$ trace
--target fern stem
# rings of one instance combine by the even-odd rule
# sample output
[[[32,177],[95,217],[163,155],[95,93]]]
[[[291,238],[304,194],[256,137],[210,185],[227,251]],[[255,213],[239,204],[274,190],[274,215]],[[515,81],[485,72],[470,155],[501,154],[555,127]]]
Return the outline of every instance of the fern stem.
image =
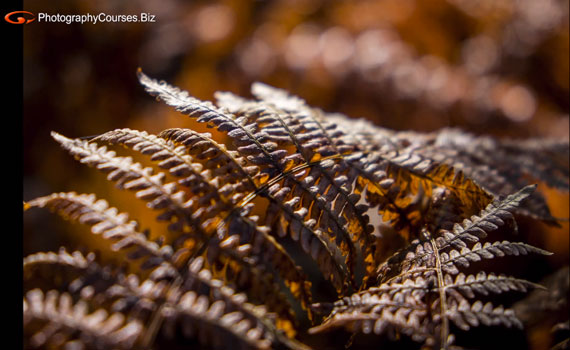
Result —
[[[429,241],[434,252],[436,267],[438,281],[438,285],[440,310],[440,315],[442,322],[440,333],[440,349],[444,350],[448,350],[447,344],[447,340],[449,332],[449,321],[446,314],[447,310],[447,304],[446,297],[445,284],[441,267],[441,263],[439,254],[437,246],[435,240],[431,236],[429,232],[425,231],[426,236],[429,238]]]

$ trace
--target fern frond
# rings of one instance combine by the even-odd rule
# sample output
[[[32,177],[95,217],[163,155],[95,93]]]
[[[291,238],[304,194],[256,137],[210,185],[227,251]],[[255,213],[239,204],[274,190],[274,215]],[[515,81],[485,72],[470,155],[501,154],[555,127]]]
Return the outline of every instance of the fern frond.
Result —
[[[139,71],[139,79],[148,92],[162,99],[168,104],[174,106],[177,110],[190,116],[198,115],[197,121],[214,124],[219,131],[225,132],[233,139],[240,154],[246,155],[246,159],[253,165],[259,166],[263,165],[267,167],[261,172],[264,173],[262,184],[278,173],[285,171],[292,166],[291,160],[286,157],[287,152],[280,150],[276,150],[277,146],[274,142],[267,140],[266,134],[257,135],[253,134],[257,128],[257,123],[246,124],[248,118],[242,117],[235,119],[229,114],[217,108],[208,102],[203,102],[188,96],[188,94],[163,82],[158,82],[148,77]],[[342,271],[330,250],[332,246],[325,243],[317,235],[313,235],[313,241],[320,244],[319,255],[323,257],[323,252],[327,252],[329,257],[319,260],[321,268],[326,272],[335,270]],[[329,278],[336,278],[335,282],[338,290],[342,283],[338,279],[339,273],[326,273]],[[311,233],[311,228],[305,227]],[[294,174],[289,175],[290,179]],[[305,191],[309,190],[305,187]]]
[[[130,129],[116,129],[89,139],[71,139],[54,132],[51,136],[78,161],[107,174],[107,179],[132,194],[157,213],[156,220],[165,224],[156,240],[138,230],[138,222],[93,195],[58,193],[24,202],[24,209],[46,207],[67,219],[88,225],[92,232],[111,242],[113,252],[127,252],[126,270],[98,260],[93,253],[59,251],[33,254],[23,260],[27,294],[24,299],[25,326],[32,344],[40,347],[153,348],[172,338],[192,338],[205,347],[249,349],[307,349],[294,338],[304,338],[314,310],[327,316],[307,332],[312,335],[339,328],[398,339],[402,334],[430,348],[454,349],[455,331],[487,326],[521,327],[521,322],[510,307],[493,306],[494,294],[542,289],[540,285],[522,279],[479,269],[477,262],[508,256],[551,253],[523,242],[483,241],[504,225],[500,233],[516,226],[513,213],[554,221],[544,199],[528,181],[534,179],[555,188],[568,190],[567,142],[497,140],[450,130],[427,134],[393,131],[310,107],[303,99],[259,82],[252,86],[253,99],[245,99],[229,93],[216,93],[217,105],[196,99],[173,85],[151,79],[139,70],[138,79],[148,92],[176,110],[213,129],[218,135],[177,128],[164,130],[157,135]],[[311,282],[326,280],[325,289],[334,296],[312,305]],[[139,162],[120,154],[122,147],[147,157]],[[222,144],[217,136],[226,137],[229,142]],[[37,287],[49,291],[46,296]]]
[[[449,309],[446,316],[458,327],[463,330],[466,331],[473,327],[476,327],[482,324],[486,326],[493,326],[500,325],[509,328],[514,327],[522,329],[523,326],[520,320],[516,316],[512,309],[506,309],[502,306],[494,307],[490,302],[483,304],[480,300],[472,304],[462,300],[456,308]]]
[[[407,247],[399,251],[379,267],[378,285],[335,303],[330,314],[321,325],[310,329],[315,333],[339,327],[343,327],[351,331],[374,332],[379,335],[394,329],[428,345],[449,349],[455,338],[450,329],[449,320],[464,330],[481,325],[499,325],[520,327],[521,323],[512,310],[494,306],[490,302],[484,305],[478,300],[471,302],[467,300],[475,298],[475,293],[485,296],[491,293],[497,294],[512,291],[526,292],[530,288],[543,288],[538,285],[522,279],[480,271],[475,275],[465,275],[458,270],[484,258],[490,259],[500,256],[533,253],[549,254],[543,250],[523,243],[499,242],[482,245],[478,242],[511,218],[511,213],[534,191],[535,186],[528,186],[502,200],[494,201],[479,213],[454,225],[452,231],[441,229],[435,236],[424,230],[421,238],[414,241]]]
[[[149,276],[155,280],[160,276],[167,276],[170,280],[181,279],[184,270],[179,258],[174,254],[171,246],[167,245],[161,247],[155,242],[149,241],[146,236],[135,229],[139,225],[134,221],[129,221],[127,214],[121,213],[115,208],[110,208],[105,200],[97,200],[94,195],[79,195],[73,193],[62,193],[38,198],[27,203],[29,207],[46,207],[57,212],[64,217],[92,226],[92,233],[101,234],[104,238],[116,241],[111,247],[115,250],[122,250],[128,248],[135,247],[129,255],[133,258],[145,258],[141,267],[147,269],[160,265],[160,275],[155,271]],[[288,311],[286,300],[272,280],[258,275],[257,280],[257,287],[250,286],[251,290],[255,291],[255,295],[262,298],[270,308],[274,308],[283,318],[281,322],[286,329],[292,329],[290,322],[295,319]],[[121,297],[135,296],[138,287],[135,282],[135,286],[127,286],[130,292],[122,292]],[[279,255],[273,250],[264,249],[270,259],[278,259]],[[261,271],[250,267],[244,274],[263,275]],[[284,273],[285,277],[295,276],[296,270],[287,269]],[[221,247],[227,249],[235,248],[226,242]],[[295,294],[304,296],[302,290],[297,290]]]
[[[204,102],[189,96],[187,92],[181,90],[170,85],[165,82],[159,82],[147,76],[139,70],[138,75],[140,82],[151,95],[155,96],[182,113],[192,117],[197,116],[197,121],[208,123],[215,125],[219,131],[225,132],[234,139],[242,140],[241,151],[246,152],[250,155],[249,159],[255,164],[273,164],[278,163],[278,158],[284,153],[276,149],[276,144],[262,140],[255,137],[253,133],[254,125],[246,125],[247,118],[234,118],[232,114],[218,108],[210,102]]]
[[[252,165],[262,167],[259,184],[264,185],[270,178],[284,179],[293,183],[285,187],[292,188],[291,194],[296,194],[295,187],[309,198],[322,211],[326,211],[329,219],[316,222],[325,225],[319,232],[303,222],[309,220],[308,211],[303,213],[302,217],[294,213],[295,209],[279,207],[289,213],[288,219],[293,219],[308,235],[308,240],[304,240],[303,250],[309,254],[308,247],[313,246],[312,250],[318,257],[317,261],[321,269],[340,292],[346,284],[346,264],[350,270],[356,253],[350,237],[344,226],[322,202],[317,201],[317,194],[310,190],[331,162],[326,157],[329,153],[318,153],[318,159],[303,153],[302,147],[321,148],[319,142],[311,143],[315,135],[307,134],[306,143],[302,145],[284,120],[276,113],[263,113],[253,122],[246,117],[233,118],[231,114],[217,108],[211,104],[188,97],[188,94],[163,82],[159,83],[139,71],[139,79],[150,93],[161,98],[168,104],[175,105],[176,109],[190,116],[198,116],[196,121],[210,123],[233,139],[238,153]],[[345,248],[340,252],[340,256],[347,256],[347,263],[341,263],[338,258],[338,245],[326,242],[324,235],[330,224],[334,225],[333,232],[341,232]],[[282,131],[293,144],[299,147],[298,152],[290,154],[285,150],[277,150],[277,143],[270,140],[271,136]],[[306,176],[304,170],[309,167],[318,170],[319,176]],[[302,198],[298,195],[288,199],[290,203],[298,204]],[[282,206],[282,202],[272,200],[272,204]],[[288,172],[297,166],[301,167],[298,171]],[[303,128],[304,123],[299,125],[297,120],[297,127]],[[258,188],[254,195],[258,195],[261,190]],[[265,125],[261,131],[258,130],[260,125]],[[299,179],[303,175],[306,182]],[[320,216],[320,211],[314,215]],[[268,224],[274,225],[275,221]],[[277,186],[277,182],[271,185]]]
[[[552,253],[530,245],[520,242],[499,241],[491,243],[486,242],[482,245],[478,242],[470,248],[466,247],[462,247],[459,251],[452,248],[448,253],[444,252],[441,254],[442,268],[446,273],[455,274],[459,273],[458,267],[467,268],[473,262],[477,262],[483,259],[491,259],[508,255],[526,255],[530,253],[546,255],[551,255]]]
[[[254,82],[251,87],[251,92],[256,98],[265,102],[281,110],[288,112],[300,112],[307,111],[309,108],[305,100],[297,96],[290,94],[285,90],[273,87],[260,82]]]
[[[37,329],[30,338],[30,345],[35,347],[48,346],[60,347],[87,346],[94,349],[106,349],[110,348],[123,349],[129,349],[136,345],[144,329],[143,325],[138,320],[129,320],[121,313],[108,314],[105,310],[101,309],[90,312],[87,301],[81,300],[74,302],[69,294],[61,294],[53,290],[44,294],[39,288],[28,292],[24,298],[24,324],[28,330]]]
[[[507,139],[500,142],[501,148],[505,153],[505,159],[509,159],[513,163],[517,163],[524,173],[527,173],[537,180],[545,182],[548,186],[565,191],[569,191],[570,183],[569,162],[570,148],[567,140],[542,140],[538,139],[518,140],[511,140]]]
[[[237,311],[226,313],[224,309],[224,302],[218,301],[211,304],[206,296],[198,296],[193,292],[186,292],[176,305],[164,309],[165,325],[167,332],[174,334],[177,321],[181,325],[183,334],[188,337],[198,339],[203,344],[208,344],[217,349],[223,349],[230,343],[234,349],[269,349],[272,343],[272,338],[257,325],[252,323],[241,313]]]
[[[165,325],[163,331],[167,333],[172,333],[172,328],[173,316],[172,311],[181,312],[183,317],[192,319],[191,323],[196,321],[199,325],[202,315],[198,309],[193,309],[194,304],[188,303],[190,299],[195,300],[199,298],[203,299],[201,303],[209,302],[219,312],[223,311],[225,315],[233,314],[232,318],[239,315],[239,319],[245,324],[252,325],[252,328],[245,329],[241,332],[237,332],[237,339],[233,340],[240,342],[245,341],[249,346],[260,347],[265,347],[271,344],[280,344],[288,346],[296,343],[291,339],[295,334],[293,325],[283,323],[287,320],[280,319],[276,320],[277,326],[285,331],[287,336],[283,335],[276,327],[268,316],[265,306],[256,306],[249,303],[245,294],[237,293],[221,281],[213,278],[210,270],[206,268],[204,259],[198,256],[189,266],[185,280],[180,287],[180,291],[171,291],[170,295],[180,295],[178,301],[170,300],[162,309]],[[221,320],[211,319],[213,330],[208,327],[198,327],[199,332],[209,332],[221,327],[226,332],[234,332],[233,324],[216,323]],[[205,317],[222,318],[226,316],[217,315],[205,315]],[[210,340],[202,339],[203,335],[197,335],[201,342]],[[186,327],[192,327],[185,322],[182,327],[187,331]],[[221,345],[227,346],[228,342],[222,342]],[[221,339],[212,339],[216,343]]]
[[[175,183],[164,184],[165,173],[159,172],[155,174],[153,168],[148,167],[144,168],[141,164],[133,161],[131,157],[120,157],[113,151],[108,151],[106,147],[98,147],[97,144],[78,139],[69,139],[52,131],[52,136],[73,156],[81,162],[108,174],[108,180],[115,182],[119,188],[135,191],[137,197],[145,201],[149,208],[159,210],[164,209],[160,219],[165,220],[177,217],[177,221],[171,224],[169,228],[179,232],[189,216],[183,205],[185,201],[185,193],[177,188]]]
[[[155,242],[150,241],[145,234],[137,231],[138,223],[129,219],[127,213],[120,213],[115,207],[109,207],[107,201],[97,199],[95,195],[79,194],[70,191],[69,193],[55,193],[51,195],[37,198],[26,203],[29,208],[38,207],[47,208],[67,219],[91,226],[92,233],[101,234],[103,238],[115,241],[111,248],[116,251],[132,247],[137,247],[131,256],[139,258],[145,256],[145,263],[140,267],[147,268],[153,267],[165,261],[169,261],[172,255],[172,249],[168,246],[160,246]]]
[[[529,180],[542,181],[552,187],[567,191],[569,187],[568,160],[568,141],[526,140],[522,141],[514,140],[497,140],[490,137],[479,137],[454,129],[443,129],[436,134],[424,135],[415,134],[401,139],[417,139],[413,152],[460,169],[495,196],[507,195],[516,189],[529,185]],[[539,192],[535,192],[523,205],[517,208],[516,212],[520,214],[543,220],[552,224],[556,224],[556,220],[552,216],[544,198]]]
[[[143,322],[147,321],[155,308],[160,304],[159,300],[169,293],[169,282],[159,281],[152,276],[143,283],[136,274],[127,275],[123,269],[101,264],[94,259],[93,252],[86,258],[81,253],[76,251],[71,254],[62,249],[59,253],[39,253],[28,256],[24,265],[25,288],[29,289],[34,286],[36,280],[35,276],[41,274],[40,280],[52,279],[65,279],[68,283],[65,289],[55,285],[69,294],[74,298],[80,298],[88,300],[92,306],[126,314]],[[160,275],[163,279],[166,273],[172,273],[172,266],[167,266],[167,269],[156,268],[151,275]],[[45,271],[58,272],[57,278],[45,274]],[[62,268],[66,268],[67,273],[62,273]],[[40,287],[45,290],[45,284]]]
[[[536,185],[530,185],[500,201],[495,201],[487,206],[479,215],[473,215],[470,219],[466,219],[460,224],[455,224],[452,231],[444,231],[441,236],[443,239],[439,241],[438,248],[443,249],[449,246],[460,248],[466,245],[466,242],[474,242],[487,236],[487,232],[489,232],[497,229],[499,225],[503,225],[505,220],[512,220],[512,211],[519,206],[521,202],[529,196],[536,189]]]
[[[309,304],[311,299],[309,282],[282,246],[268,234],[265,228],[256,226],[252,219],[246,218],[247,212],[235,197],[229,198],[223,193],[224,189],[217,177],[211,176],[203,171],[199,173],[194,170],[191,181],[188,176],[183,180],[184,184],[189,185],[193,196],[183,204],[183,209],[192,215],[193,229],[201,222],[201,238],[204,242],[206,249],[215,245],[225,251],[231,252],[239,246],[247,243],[250,247],[247,254],[242,254],[241,259],[246,259],[249,254],[255,254],[260,262],[275,268],[276,272],[283,277],[287,285],[295,297],[300,299],[304,308]],[[199,164],[193,162],[192,157],[184,153],[184,147],[175,148],[173,143],[146,133],[128,129],[112,131],[96,138],[114,144],[120,144],[151,156],[151,160],[160,161],[159,166],[171,170],[171,165],[179,169],[182,161],[186,169],[200,168]],[[218,164],[214,162],[204,164],[205,170],[216,169]],[[209,258],[216,256],[215,251],[206,253]]]
[[[186,155],[180,147],[176,147],[171,143],[166,142],[162,139],[146,132],[128,129],[118,129],[103,134],[89,141],[94,142],[102,141],[113,145],[120,144],[146,155],[150,156],[152,161],[157,161],[159,167],[168,170],[173,175],[179,177],[187,176],[200,172],[201,168],[198,164],[192,163],[192,159]]]
[[[258,190],[261,185],[261,174],[258,166],[248,164],[244,158],[240,156],[238,152],[229,150],[223,145],[212,139],[210,134],[206,133],[199,133],[189,129],[175,129],[163,130],[158,136],[162,138],[184,146],[187,153],[202,163],[206,169],[210,171],[213,179],[215,179],[218,191],[227,197],[235,200],[242,199],[242,195],[236,198],[236,195]]]
[[[430,327],[428,323],[426,307],[422,300],[422,286],[416,289],[410,284],[401,289],[397,286],[388,287],[382,286],[355,294],[350,297],[346,297],[334,303],[332,312],[321,325],[311,328],[310,333],[318,333],[331,330],[338,327],[344,327],[352,332],[373,333],[380,335],[386,332],[395,330],[414,337],[418,342],[426,339],[430,333]],[[417,290],[418,294],[411,291]]]
[[[79,269],[86,269],[95,259],[94,253],[91,253],[86,256],[79,251],[75,251],[71,253],[67,252],[63,247],[58,253],[52,252],[40,252],[26,256],[23,261],[23,266],[24,270],[34,267],[35,265],[46,264],[53,264],[69,266]]]
[[[474,292],[484,295],[491,293],[502,294],[500,293],[512,291],[524,292],[532,288],[544,289],[544,287],[525,280],[503,275],[486,274],[483,270],[475,275],[465,275],[461,272],[455,277],[455,281],[450,275],[445,275],[447,289],[456,289],[467,298],[474,298],[475,296]]]

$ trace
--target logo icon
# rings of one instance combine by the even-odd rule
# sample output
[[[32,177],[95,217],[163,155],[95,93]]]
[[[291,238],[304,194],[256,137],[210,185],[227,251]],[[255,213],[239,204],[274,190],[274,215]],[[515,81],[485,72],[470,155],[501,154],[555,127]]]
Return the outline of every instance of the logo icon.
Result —
[[[34,14],[30,12],[26,11],[15,11],[7,14],[4,18],[7,22],[14,24],[28,24],[32,22],[36,19]],[[20,16],[14,19],[12,19],[14,15],[18,15],[16,14],[24,14],[31,15],[32,18],[27,19],[24,17]]]

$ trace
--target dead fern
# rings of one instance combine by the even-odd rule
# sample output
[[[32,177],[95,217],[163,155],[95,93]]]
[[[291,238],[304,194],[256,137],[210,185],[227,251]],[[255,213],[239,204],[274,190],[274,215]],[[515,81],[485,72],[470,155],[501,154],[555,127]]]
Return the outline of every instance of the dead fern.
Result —
[[[481,244],[480,240],[512,218],[510,212],[533,191],[534,186],[529,186],[503,200],[491,203],[477,215],[454,224],[452,230],[440,229],[435,235],[424,229],[421,238],[413,241],[408,246],[391,257],[378,268],[378,285],[334,303],[331,314],[322,325],[310,329],[316,333],[340,326],[347,327],[352,331],[380,334],[394,330],[410,336],[415,340],[440,348],[447,348],[453,344],[454,337],[450,332],[450,320],[459,328],[466,331],[481,324],[488,326],[495,325],[522,327],[513,310],[480,301],[475,296],[514,291],[526,292],[528,288],[541,287],[530,282],[503,275],[488,274],[483,271],[473,274],[465,275],[459,271],[483,259],[491,259],[508,255],[525,255],[529,253],[549,254],[541,249],[520,242],[516,243],[506,241]]]
[[[190,97],[187,93],[139,73],[140,82],[151,95],[229,139],[227,144],[209,134],[186,129],[167,129],[156,135],[129,129],[114,130],[91,139],[70,139],[53,131],[52,137],[78,161],[102,172],[121,189],[131,192],[157,214],[156,220],[165,223],[165,231],[152,234],[139,228],[138,221],[92,194],[58,193],[25,202],[24,208],[45,207],[67,219],[90,226],[91,232],[109,241],[112,251],[125,252],[133,273],[103,261],[92,253],[60,251],[33,254],[24,259],[25,290],[24,305],[25,345],[30,348],[101,349],[156,349],[191,342],[214,348],[304,349],[317,334],[337,328],[378,335],[407,336],[429,348],[455,348],[455,333],[481,325],[515,327],[523,326],[511,308],[493,304],[493,294],[543,287],[528,281],[471,267],[484,259],[493,259],[508,255],[550,254],[524,242],[484,240],[498,229],[509,231],[517,229],[512,212],[556,224],[542,195],[529,183],[537,181],[568,191],[568,143],[542,140],[514,141],[477,137],[453,129],[431,134],[392,131],[309,107],[302,99],[260,83],[252,85],[253,101],[225,93],[217,93],[217,105]],[[311,287],[316,278],[328,281],[339,300],[323,300]],[[131,157],[119,155],[119,145],[142,155],[153,166],[145,166]]]

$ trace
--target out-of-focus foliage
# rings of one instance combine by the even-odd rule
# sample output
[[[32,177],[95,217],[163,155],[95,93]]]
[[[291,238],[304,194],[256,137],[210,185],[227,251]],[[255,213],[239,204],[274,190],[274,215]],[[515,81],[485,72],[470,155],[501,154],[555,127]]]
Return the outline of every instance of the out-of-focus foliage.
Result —
[[[131,198],[116,191],[112,192],[103,178],[72,162],[50,139],[49,131],[54,130],[73,137],[87,136],[123,127],[156,132],[171,127],[189,127],[202,132],[201,127],[148,99],[138,84],[135,74],[137,67],[142,67],[149,75],[165,79],[185,89],[198,98],[211,101],[214,91],[227,90],[247,97],[252,81],[261,81],[287,90],[328,111],[341,112],[352,117],[366,117],[378,125],[397,130],[431,131],[450,126],[501,137],[523,137],[538,136],[568,138],[569,88],[569,32],[568,1],[558,0],[476,0],[420,1],[406,0],[358,1],[290,0],[262,1],[222,1],[140,0],[125,2],[114,0],[81,1],[65,0],[56,2],[26,1],[24,9],[33,13],[68,14],[132,14],[149,13],[155,16],[155,23],[105,23],[91,24],[33,23],[24,27],[24,199],[64,190],[100,193],[119,207],[128,207],[133,216],[144,216],[146,208],[132,206]],[[532,243],[555,253],[543,270],[529,270],[526,277],[534,281],[568,262],[568,223],[563,223],[561,229],[532,224],[520,231]],[[24,254],[55,249],[68,242],[98,247],[89,234],[80,242],[77,235],[58,235],[54,232],[68,232],[69,226],[55,227],[53,220],[45,220],[48,214],[38,211],[25,216],[31,227],[46,226],[41,235],[24,231]],[[542,187],[554,217],[568,217],[568,196]]]

